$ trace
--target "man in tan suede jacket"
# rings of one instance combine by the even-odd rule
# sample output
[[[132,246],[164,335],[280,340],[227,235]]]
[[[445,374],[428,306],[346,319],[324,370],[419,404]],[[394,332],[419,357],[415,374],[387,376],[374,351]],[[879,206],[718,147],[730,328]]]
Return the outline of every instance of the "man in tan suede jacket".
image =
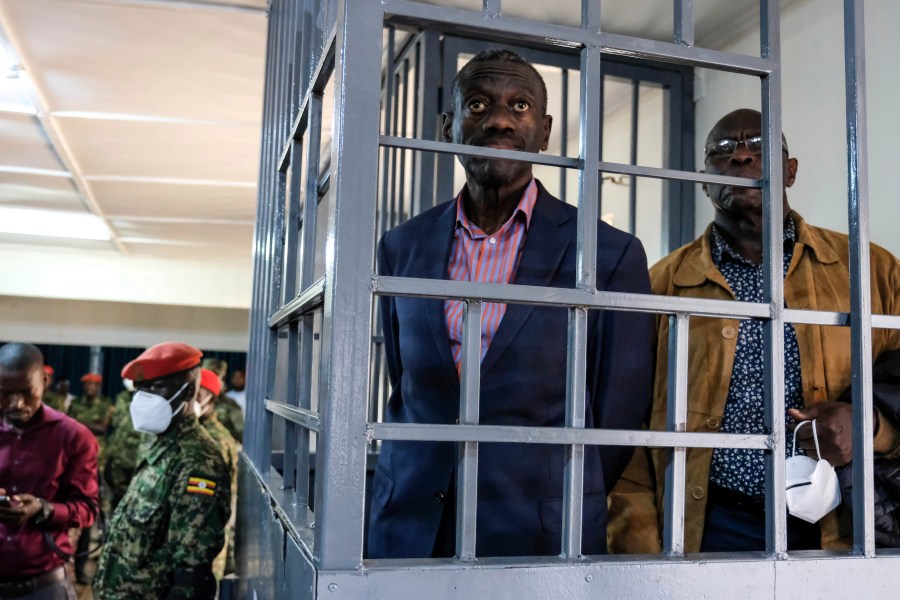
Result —
[[[723,300],[762,301],[762,190],[707,184],[703,188],[714,204],[715,219],[700,238],[665,257],[650,270],[654,294]],[[694,432],[764,433],[762,323],[757,321],[698,317],[690,320],[687,431]],[[763,451],[695,448],[687,451],[685,503],[685,552],[765,550],[765,517],[763,511],[765,469]],[[851,385],[850,328],[785,324],[785,420],[790,430],[800,420],[816,419],[821,454],[835,467],[852,461],[851,405],[834,401]],[[810,225],[789,207],[784,193],[784,295],[787,308],[850,312],[848,236]],[[637,448],[633,460],[610,496],[608,539],[610,553],[655,553],[661,550],[662,513],[667,449]],[[705,172],[758,179],[762,176],[761,116],[757,110],[741,109],[724,116],[713,128],[706,141]],[[849,519],[840,519],[841,507],[812,525],[788,515],[788,546],[790,550],[844,546],[849,540]],[[872,314],[900,315],[900,262],[885,249],[871,245]],[[650,428],[664,431],[666,419],[668,320],[664,315],[657,320],[657,360]],[[876,455],[900,456],[898,426],[876,412],[874,447]],[[900,346],[900,330],[873,329],[873,358]],[[783,169],[785,189],[794,183],[799,165],[783,141]],[[812,433],[807,426],[798,434],[798,445],[812,449]]]

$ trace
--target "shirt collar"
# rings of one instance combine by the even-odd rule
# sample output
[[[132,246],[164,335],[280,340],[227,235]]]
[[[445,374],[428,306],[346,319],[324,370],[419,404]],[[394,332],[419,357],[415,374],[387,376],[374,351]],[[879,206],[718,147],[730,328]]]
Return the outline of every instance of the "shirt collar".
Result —
[[[746,266],[757,266],[749,260],[742,256],[727,240],[722,234],[718,226],[713,222],[711,233],[711,252],[714,264],[718,266],[723,264],[723,260],[730,260]],[[793,217],[789,215],[783,229],[783,245],[785,256],[790,256],[793,252],[793,247],[797,240],[797,231]]]
[[[516,208],[510,218],[501,228],[502,230],[509,223],[517,218],[524,219],[525,230],[528,230],[534,207],[538,194],[538,189],[536,181],[533,177],[523,192],[519,202]],[[457,194],[456,228],[463,227],[471,234],[482,233],[479,227],[470,221],[465,213],[463,199],[465,188]]]

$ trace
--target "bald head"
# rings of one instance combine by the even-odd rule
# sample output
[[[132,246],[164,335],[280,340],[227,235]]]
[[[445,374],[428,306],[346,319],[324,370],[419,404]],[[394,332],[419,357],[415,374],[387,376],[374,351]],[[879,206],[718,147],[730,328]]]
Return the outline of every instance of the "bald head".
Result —
[[[35,367],[43,369],[44,360],[42,353],[38,348],[31,344],[14,342],[0,346],[0,369],[14,371],[26,371]]]
[[[27,424],[38,412],[42,405],[42,396],[49,377],[43,368],[43,355],[34,345],[20,343],[11,343],[0,347],[0,417],[3,422],[8,421],[15,425]]]
[[[741,108],[728,113],[717,122],[710,131],[706,139],[707,146],[721,139],[733,139],[742,140],[752,136],[761,134],[762,126],[762,116],[759,111],[747,108]],[[789,152],[786,138],[782,133],[782,141],[784,152]]]

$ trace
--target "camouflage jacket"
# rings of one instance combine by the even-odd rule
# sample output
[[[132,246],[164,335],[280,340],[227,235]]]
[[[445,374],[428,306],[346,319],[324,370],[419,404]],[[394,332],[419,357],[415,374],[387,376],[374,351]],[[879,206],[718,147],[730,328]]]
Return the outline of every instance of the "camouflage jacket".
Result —
[[[131,393],[127,391],[122,391],[115,397],[115,411],[112,418],[112,429],[107,439],[106,450],[107,455],[104,476],[112,494],[114,500],[122,498],[126,491],[139,462],[141,456],[140,451],[143,434],[134,430],[130,414]],[[154,436],[147,435],[151,440]]]
[[[64,413],[66,412],[66,397],[48,389],[43,393],[42,400],[43,404],[47,405],[54,409]]]
[[[243,414],[240,407],[234,400],[223,393],[218,396],[215,407],[215,411],[218,419],[230,433],[239,445],[242,443],[243,421]]]
[[[112,519],[109,537],[101,555],[93,583],[95,600],[186,599],[213,599],[217,592],[211,569],[212,561],[223,547],[225,527],[230,515],[231,475],[214,441],[192,415],[183,414],[150,446]]]
[[[68,415],[88,427],[96,438],[100,446],[100,452],[98,460],[101,466],[105,463],[106,451],[105,453],[106,431],[110,425],[114,409],[113,401],[105,396],[99,395],[92,400],[83,395],[73,400],[68,411]],[[98,433],[97,429],[103,429],[103,433]]]
[[[239,445],[220,421],[213,410],[200,418],[200,423],[216,443],[229,469],[232,479],[231,487],[232,501],[232,517],[227,524],[226,533],[226,545],[213,562],[213,571],[217,579],[221,579],[224,575],[235,571],[234,542],[234,528],[237,494],[237,469]]]

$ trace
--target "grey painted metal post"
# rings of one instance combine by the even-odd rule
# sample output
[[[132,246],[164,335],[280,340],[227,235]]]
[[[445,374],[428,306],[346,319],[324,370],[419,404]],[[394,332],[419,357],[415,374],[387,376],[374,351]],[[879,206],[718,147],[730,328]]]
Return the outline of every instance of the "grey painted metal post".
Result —
[[[372,307],[369,279],[373,269],[374,229],[376,200],[374,184],[377,180],[378,116],[382,47],[382,8],[368,0],[347,0],[340,8],[336,43],[334,133],[331,161],[333,171],[326,252],[326,286],[323,322],[319,401],[323,432],[317,446],[316,507],[329,507],[317,515],[315,542],[319,567],[323,569],[358,569],[362,558],[366,455],[366,432],[368,369],[359,369],[369,361]]]
[[[781,134],[781,90],[780,9],[778,0],[765,0],[761,4],[761,55],[771,61],[772,70],[762,81],[763,130],[765,138],[763,161],[763,247],[764,301],[769,304],[771,313],[763,327],[764,343],[765,422],[771,430],[773,451],[767,454],[766,485],[766,526],[767,551],[779,557],[785,555],[787,544],[785,501],[785,455],[783,450],[785,441],[784,354],[784,282],[783,259],[783,186]]]
[[[588,310],[582,307],[574,307],[569,310],[568,335],[568,360],[566,396],[566,427],[581,429],[585,427],[586,402],[587,348]],[[583,444],[573,444],[566,447],[566,464],[564,474],[562,540],[562,556],[569,558],[581,557],[582,546],[585,448]]]
[[[469,561],[475,560],[476,540],[478,462],[478,442],[464,442],[459,445],[458,456],[456,502],[456,555],[460,560]],[[464,303],[463,324],[462,357],[460,379],[461,387],[459,423],[465,425],[477,425],[479,421],[480,403],[481,340],[483,305],[479,300]]]
[[[689,316],[685,314],[677,314],[669,317],[667,408],[667,427],[669,431],[682,432],[686,431],[688,406],[689,325]],[[670,459],[666,469],[663,545],[664,552],[671,556],[684,556],[684,527],[686,464],[686,447],[676,446],[670,451]]]
[[[871,358],[872,344],[868,178],[864,15],[862,0],[844,0],[844,28],[846,83],[846,118],[848,161],[848,210],[850,238],[850,267],[852,398],[854,431],[853,442],[853,516],[854,548],[856,552],[865,556],[875,556],[873,508],[874,504],[872,446],[873,442],[872,373]]]

